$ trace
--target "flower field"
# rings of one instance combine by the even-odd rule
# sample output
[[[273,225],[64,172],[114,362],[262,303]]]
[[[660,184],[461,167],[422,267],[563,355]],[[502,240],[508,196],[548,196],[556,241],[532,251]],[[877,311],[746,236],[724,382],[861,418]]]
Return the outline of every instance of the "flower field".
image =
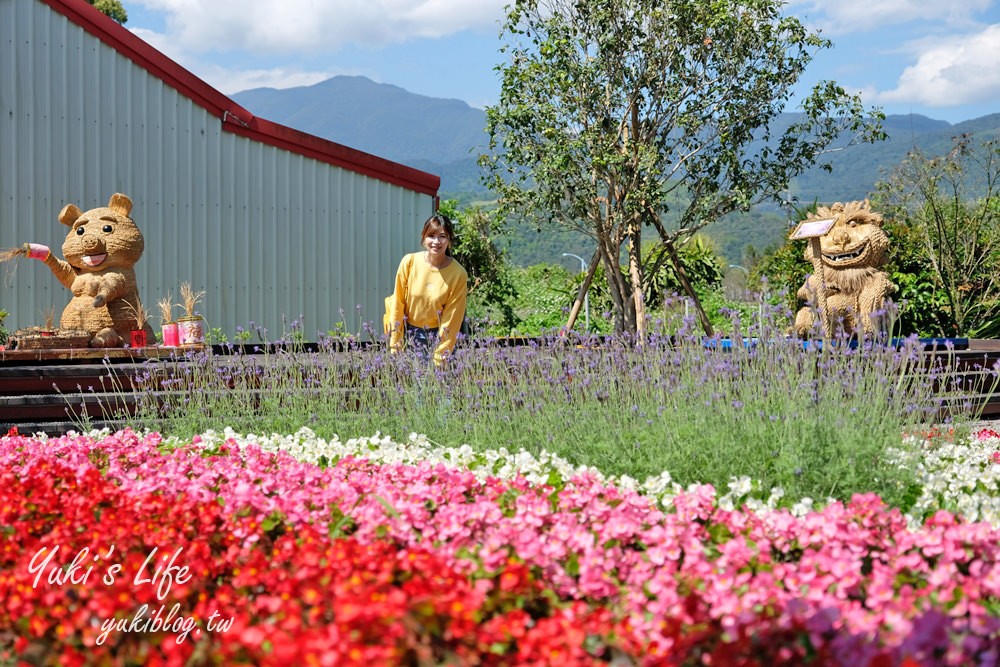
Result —
[[[417,435],[404,444],[379,437],[344,442],[321,440],[305,429],[289,437],[207,432],[188,440],[129,430],[47,438],[7,434],[0,442],[0,665],[773,665],[916,666],[1000,664],[1000,523],[997,512],[1000,436],[985,430],[960,443],[928,439],[916,470],[922,488],[906,513],[860,493],[847,502],[783,503],[781,491],[736,478],[725,491],[695,484],[681,489],[666,473],[641,481],[570,465],[556,456],[438,447]]]

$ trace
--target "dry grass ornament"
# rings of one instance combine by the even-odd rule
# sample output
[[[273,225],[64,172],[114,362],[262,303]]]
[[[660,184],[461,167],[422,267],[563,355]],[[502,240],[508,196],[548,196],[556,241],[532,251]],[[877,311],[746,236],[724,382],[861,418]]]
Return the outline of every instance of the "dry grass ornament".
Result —
[[[28,243],[20,248],[13,248],[0,251],[0,263],[6,263],[18,258],[27,256],[27,249]],[[4,286],[10,286],[13,282],[18,264],[9,264],[4,272]]]
[[[181,283],[180,290],[182,305],[186,313],[186,319],[197,319],[198,317],[195,311],[197,305],[205,295],[206,291],[194,292],[189,282]]]
[[[168,292],[167,296],[158,300],[157,304],[160,314],[161,324],[169,324],[174,322],[173,315],[173,308],[172,297]]]
[[[56,310],[54,306],[50,306],[44,313],[44,329],[48,331],[55,331],[56,329],[54,322],[55,322],[55,310]]]
[[[21,257],[27,256],[25,249],[23,248],[8,249],[0,252],[0,262],[6,262]]]
[[[128,301],[124,301],[125,304],[129,312],[133,317],[136,324],[136,330],[144,330],[148,322],[148,314],[141,302],[134,304]]]

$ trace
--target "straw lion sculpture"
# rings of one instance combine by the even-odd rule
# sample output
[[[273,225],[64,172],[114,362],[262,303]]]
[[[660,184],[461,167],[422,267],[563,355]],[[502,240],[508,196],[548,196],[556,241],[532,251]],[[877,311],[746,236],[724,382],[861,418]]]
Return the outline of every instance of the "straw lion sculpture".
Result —
[[[827,317],[831,332],[841,332],[846,335],[859,334],[870,336],[879,331],[887,298],[898,289],[880,268],[884,265],[890,242],[882,227],[883,219],[881,215],[870,210],[869,200],[863,200],[820,208],[806,220],[836,219],[833,227],[820,238],[821,258],[816,263],[811,245],[806,248],[805,259],[820,267],[823,275],[811,274],[797,293],[798,299],[807,303],[796,315],[794,329],[799,336],[806,337],[815,329],[818,317]],[[825,284],[826,312],[820,312],[818,294]]]
[[[152,327],[147,323],[136,322],[141,309],[134,267],[144,251],[144,237],[130,216],[132,202],[125,194],[116,193],[110,197],[108,206],[83,212],[74,204],[67,204],[58,215],[59,221],[70,229],[61,249],[66,261],[54,257],[46,245],[25,243],[19,254],[43,261],[51,270],[62,285],[71,290],[73,296],[61,314],[60,325],[62,329],[82,330],[92,334],[90,346],[104,348],[124,345],[130,339],[130,332],[141,328],[153,339]]]

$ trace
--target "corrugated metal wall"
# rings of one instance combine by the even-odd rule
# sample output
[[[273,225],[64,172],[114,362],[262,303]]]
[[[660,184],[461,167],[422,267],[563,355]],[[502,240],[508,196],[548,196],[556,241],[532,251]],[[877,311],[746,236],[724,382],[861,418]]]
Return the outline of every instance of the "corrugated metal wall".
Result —
[[[237,326],[262,325],[274,341],[292,321],[302,318],[307,341],[345,320],[348,330],[359,330],[361,320],[381,324],[382,300],[391,290],[394,272],[402,254],[418,248],[420,223],[433,211],[434,197],[223,130],[223,121],[39,0],[0,0],[0,249],[15,248],[28,241],[49,245],[58,256],[67,230],[56,218],[63,205],[73,202],[83,210],[106,205],[110,194],[121,191],[133,200],[132,215],[145,236],[145,254],[136,268],[141,297],[149,310],[169,292],[179,301],[178,286],[185,281],[207,294],[200,308],[210,327],[221,329],[232,340]],[[0,308],[10,313],[6,326],[10,330],[42,323],[50,307],[59,315],[71,296],[40,261],[20,259],[0,265]]]

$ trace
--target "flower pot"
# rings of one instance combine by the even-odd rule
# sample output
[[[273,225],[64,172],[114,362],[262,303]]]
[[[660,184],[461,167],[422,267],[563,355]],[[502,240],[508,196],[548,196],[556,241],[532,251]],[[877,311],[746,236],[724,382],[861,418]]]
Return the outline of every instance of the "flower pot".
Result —
[[[177,323],[179,336],[179,342],[180,346],[192,346],[204,344],[204,321],[200,316],[180,318]]]
[[[161,324],[162,344],[166,347],[176,347],[180,344],[178,323],[174,322]]]
[[[148,332],[143,329],[138,330],[130,330],[130,348],[142,348],[147,347],[149,343],[148,336]]]

